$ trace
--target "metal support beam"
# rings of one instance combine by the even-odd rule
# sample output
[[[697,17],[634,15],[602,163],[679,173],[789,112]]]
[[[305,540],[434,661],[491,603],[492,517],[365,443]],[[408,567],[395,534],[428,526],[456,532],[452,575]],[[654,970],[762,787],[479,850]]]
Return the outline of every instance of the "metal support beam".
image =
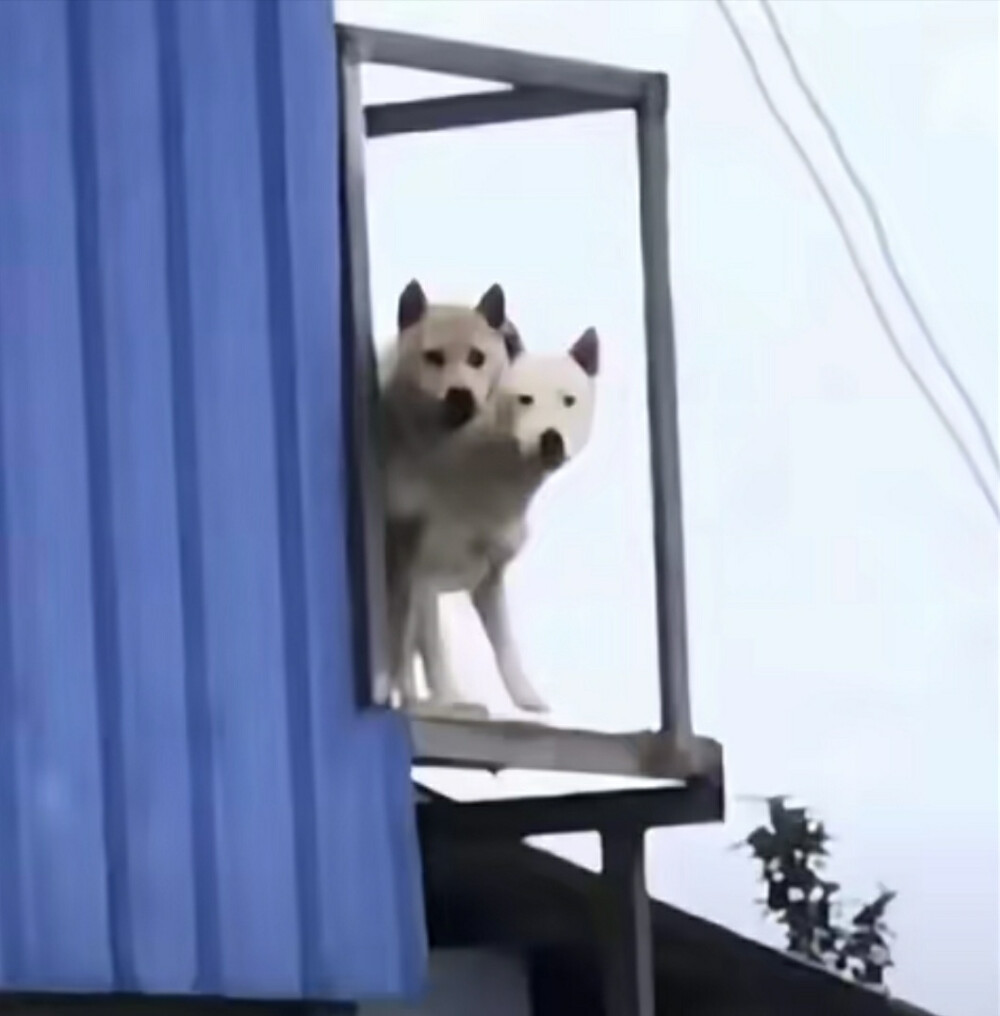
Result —
[[[405,33],[338,24],[337,31],[341,44],[350,46],[360,62],[386,65],[483,81],[492,81],[510,85],[567,90],[617,99],[630,106],[637,104],[643,96],[649,73],[571,59],[539,55],[514,50]]]
[[[387,665],[386,608],[386,580],[382,493],[376,433],[377,376],[371,307],[365,176],[365,128],[359,61],[349,42],[342,45],[339,62],[339,94],[341,110],[342,185],[346,217],[348,260],[346,271],[349,287],[343,301],[350,318],[346,323],[345,390],[350,401],[349,448],[353,470],[358,480],[351,508],[351,539],[357,596],[363,608],[359,621],[367,627],[362,642],[367,648],[368,664],[358,682],[358,693],[362,704],[387,705],[390,690]]]
[[[666,132],[667,80],[661,75],[647,87],[637,113],[640,230],[643,268],[644,316],[647,341],[647,386],[654,523],[654,548],[657,626],[661,695],[661,727],[683,740],[693,737],[688,686],[688,673],[679,422],[673,316],[669,269],[667,187],[668,166]]]
[[[602,835],[603,863],[602,905],[599,910],[599,934],[603,944],[605,1016],[655,1016],[655,980],[653,958],[651,910],[645,883],[644,833],[631,830]]]
[[[496,772],[511,768],[579,772],[661,780],[686,780],[714,776],[723,770],[722,747],[712,739],[699,737],[677,738],[671,730],[612,733],[572,729],[514,720],[470,720],[458,718],[429,718],[419,714],[410,716],[415,760],[417,765],[477,768]]]
[[[597,830],[603,834],[640,837],[647,829],[719,822],[724,818],[724,792],[720,782],[698,781],[687,785],[637,790],[581,793],[559,796],[461,802],[441,798],[424,801],[417,806],[421,832],[452,837],[517,838],[533,835],[568,833]]]
[[[630,109],[630,105],[613,98],[583,94],[561,89],[520,87],[411,101],[370,105],[364,110],[368,138],[375,138],[412,133],[425,133],[451,129],[539,120],[563,116]]]

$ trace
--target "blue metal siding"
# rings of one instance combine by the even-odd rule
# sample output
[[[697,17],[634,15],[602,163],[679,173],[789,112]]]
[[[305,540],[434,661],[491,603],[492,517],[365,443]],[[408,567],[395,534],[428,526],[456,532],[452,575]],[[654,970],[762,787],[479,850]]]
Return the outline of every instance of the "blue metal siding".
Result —
[[[423,979],[425,948],[406,730],[391,716],[356,712],[354,671],[364,647],[355,643],[347,559],[340,332],[335,65],[329,4],[322,0],[3,0],[0,17],[0,988],[220,993],[241,996],[351,998],[412,992]]]

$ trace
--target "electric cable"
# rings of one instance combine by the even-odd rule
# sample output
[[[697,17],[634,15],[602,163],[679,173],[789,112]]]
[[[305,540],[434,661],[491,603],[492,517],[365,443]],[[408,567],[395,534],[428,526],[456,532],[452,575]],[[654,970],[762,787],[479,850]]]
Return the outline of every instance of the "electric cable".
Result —
[[[958,376],[928,324],[898,266],[882,218],[870,189],[866,186],[847,152],[837,131],[805,77],[769,0],[759,0],[773,34],[806,101],[823,128],[842,166],[855,188],[872,222],[879,248],[890,272],[939,365],[946,374],[971,415],[995,467],[1000,470],[1000,457],[987,425],[967,388]]]
[[[835,203],[810,156],[778,108],[764,80],[759,65],[740,28],[724,0],[714,0],[747,64],[756,87],[771,115],[805,167],[830,214],[846,247],[851,261],[882,329],[896,356],[944,428],[959,452],[974,481],[987,501],[996,520],[1000,523],[1000,505],[967,445],[908,356],[896,333],[865,269],[853,240]]]

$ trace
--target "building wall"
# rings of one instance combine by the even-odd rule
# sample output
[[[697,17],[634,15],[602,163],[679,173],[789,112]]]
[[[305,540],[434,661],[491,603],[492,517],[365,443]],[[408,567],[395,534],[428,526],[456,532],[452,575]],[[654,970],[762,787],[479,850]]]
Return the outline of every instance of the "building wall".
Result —
[[[531,1004],[527,971],[523,958],[515,954],[488,950],[438,950],[431,953],[428,991],[421,1002],[408,1004],[367,1004],[360,1007],[359,1016],[531,1016]]]
[[[347,503],[351,488],[344,435],[335,41],[325,0],[1,0],[0,5],[0,990],[222,994],[243,997],[349,999],[417,990],[424,974],[424,927],[406,731],[395,717],[359,712],[354,683],[366,661],[348,552]]]

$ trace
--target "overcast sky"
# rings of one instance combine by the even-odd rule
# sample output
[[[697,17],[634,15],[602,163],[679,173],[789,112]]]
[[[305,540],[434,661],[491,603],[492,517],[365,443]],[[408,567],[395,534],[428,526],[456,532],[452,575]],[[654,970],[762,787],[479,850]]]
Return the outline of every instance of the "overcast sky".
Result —
[[[680,381],[692,695],[697,729],[724,742],[732,801],[726,826],[659,833],[651,838],[649,881],[655,894],[747,934],[778,942],[759,914],[751,863],[726,848],[760,817],[745,795],[792,792],[817,809],[838,836],[833,870],[853,898],[869,895],[881,881],[898,890],[895,992],[949,1016],[996,1016],[998,1009],[998,530],[949,441],[889,351],[824,206],[764,108],[714,3],[576,0],[338,0],[340,19],[665,70],[671,75],[671,235]],[[593,323],[605,341],[598,414],[592,445],[541,497],[533,514],[534,535],[512,579],[517,626],[528,666],[563,722],[626,730],[655,722],[656,692],[634,144],[624,114],[378,142],[369,148],[375,323],[389,335],[401,285],[416,274],[432,298],[472,301],[494,278],[506,285],[511,309],[532,349],[559,350]],[[812,0],[776,5],[796,52],[876,197],[915,297],[997,434],[997,5],[986,0]],[[456,655],[474,662],[480,693],[496,704],[504,701],[466,613],[452,615]],[[367,78],[370,100],[455,90],[454,84],[385,71]],[[458,777],[440,784],[460,794],[505,793],[555,785],[538,777]],[[907,347],[919,351],[922,339],[887,285],[878,277]],[[769,60],[775,56],[751,6],[736,11]],[[594,861],[590,843],[565,847],[575,858]],[[819,136],[804,118],[797,122],[804,138]]]

